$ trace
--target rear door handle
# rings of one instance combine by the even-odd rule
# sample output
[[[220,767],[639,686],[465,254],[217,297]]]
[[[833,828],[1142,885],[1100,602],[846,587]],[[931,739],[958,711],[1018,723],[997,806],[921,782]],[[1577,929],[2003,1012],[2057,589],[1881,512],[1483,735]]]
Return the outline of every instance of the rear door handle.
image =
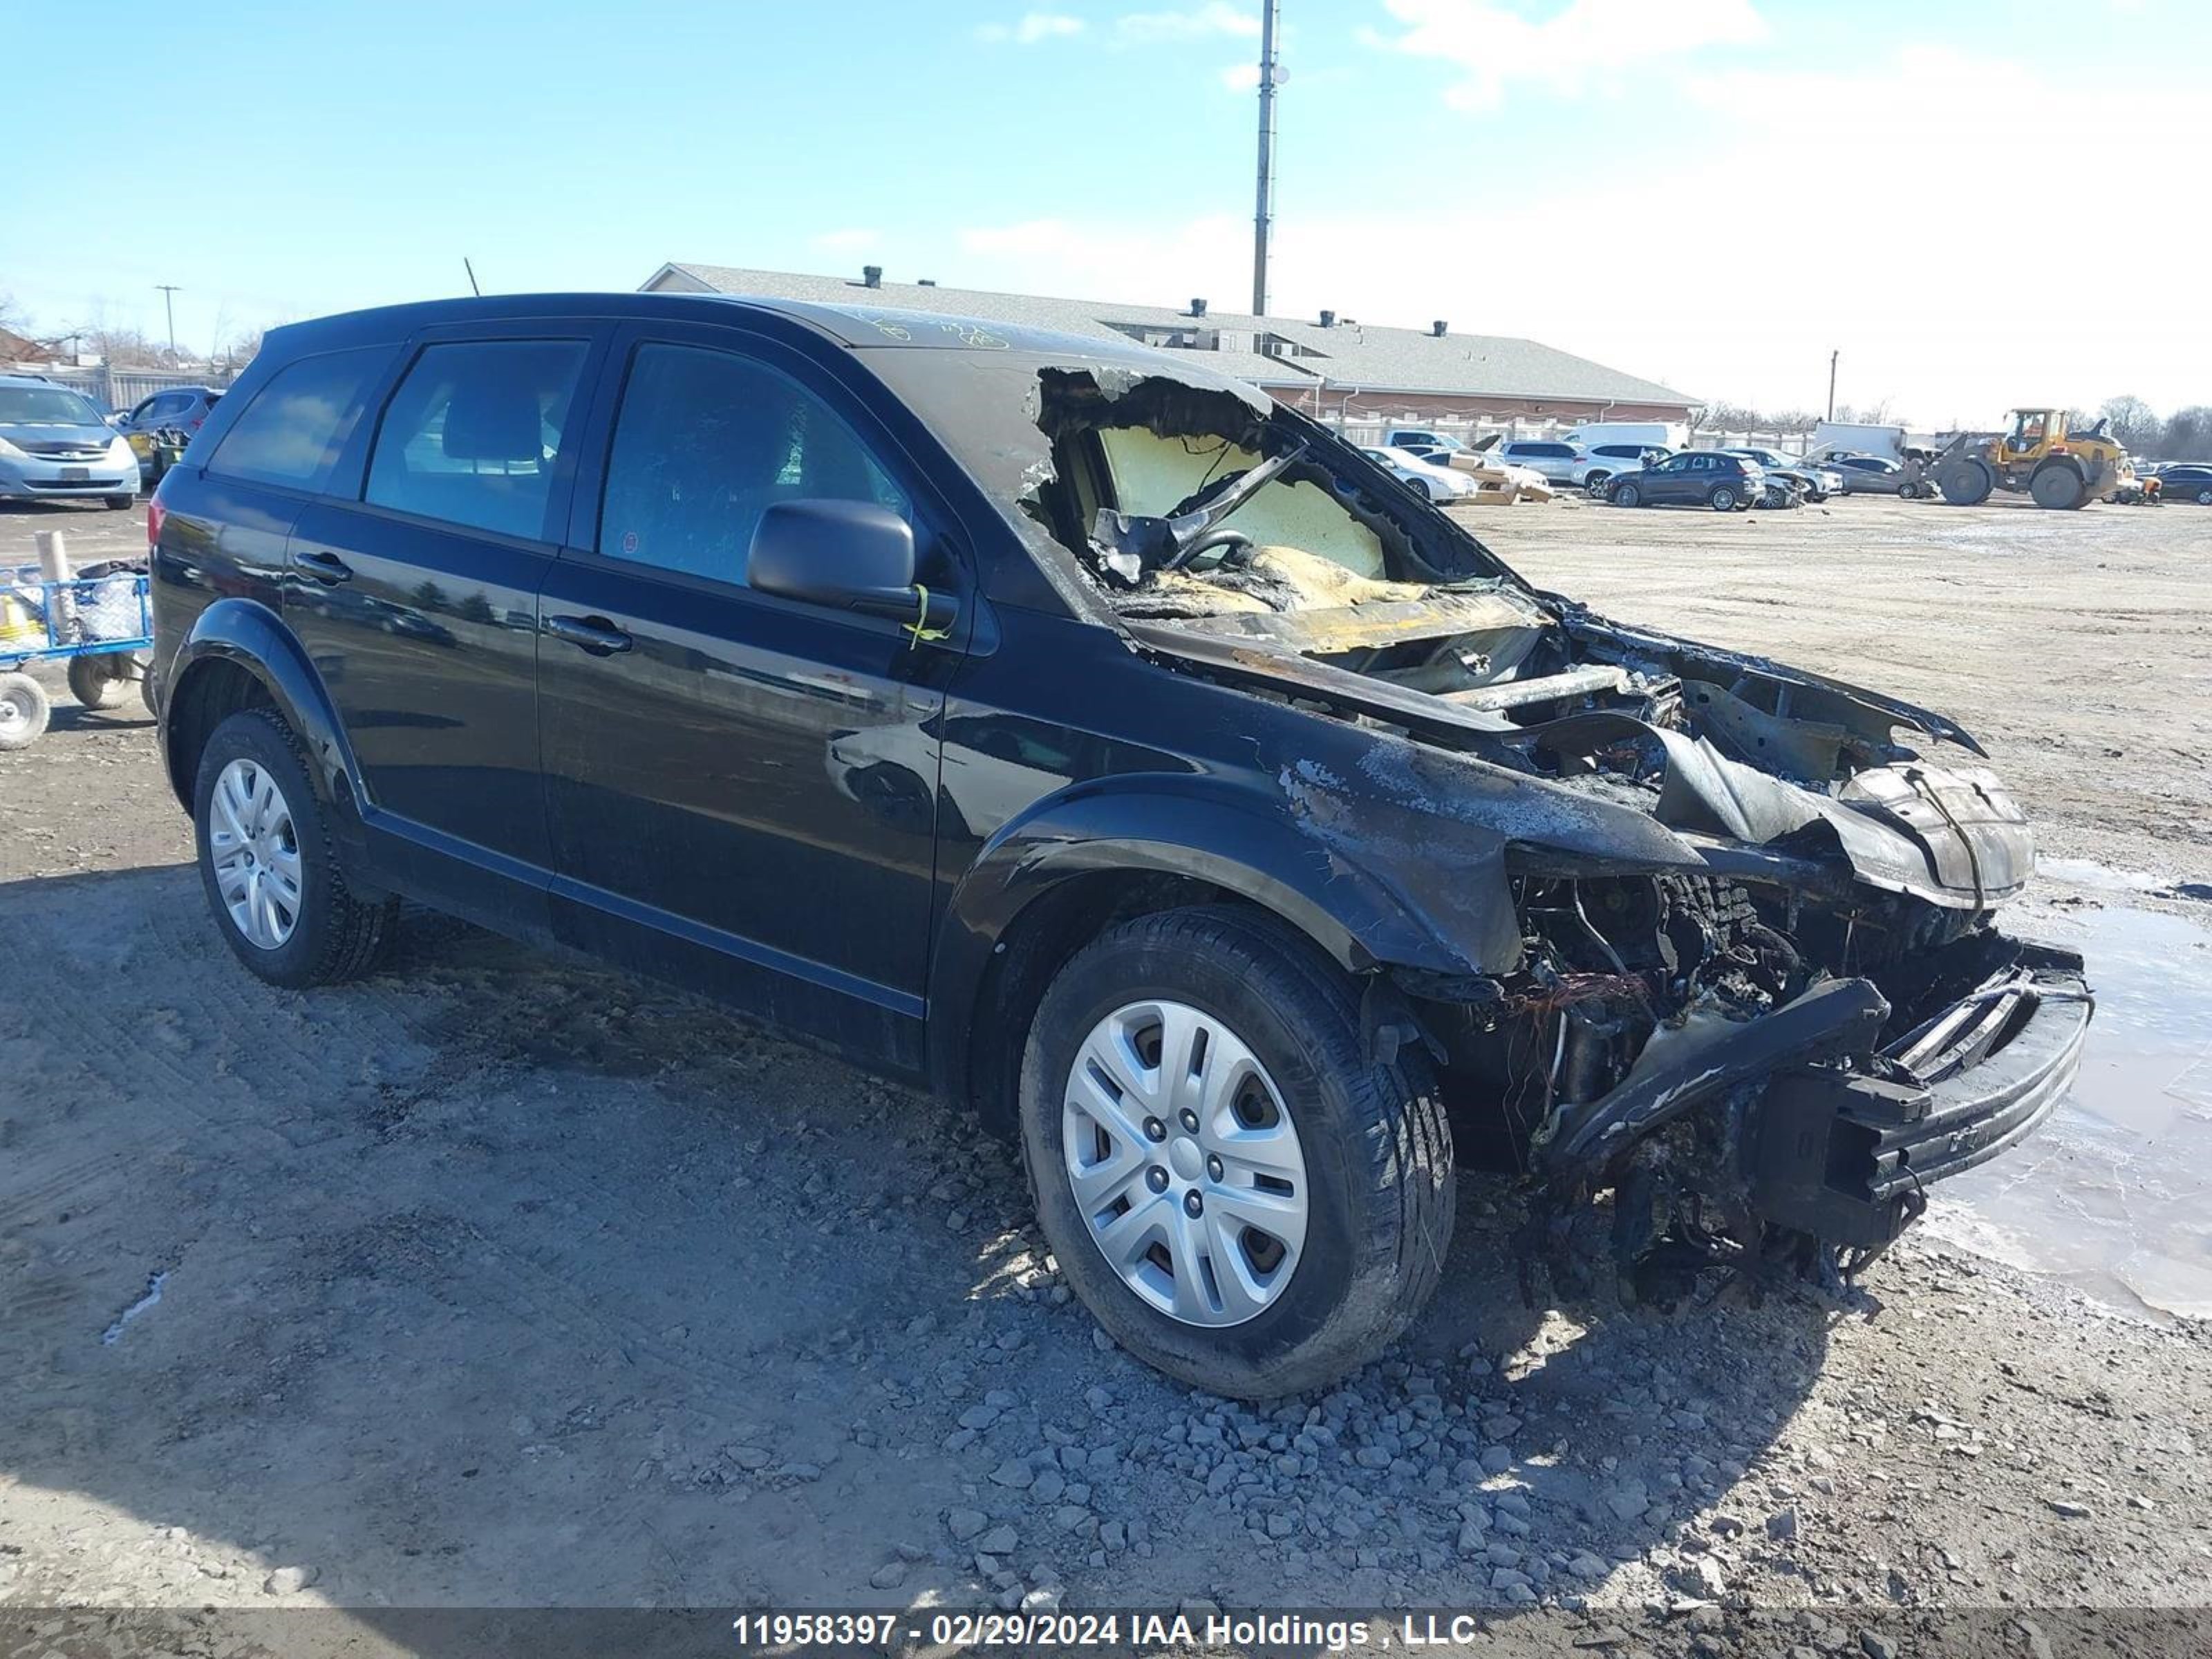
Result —
[[[544,626],[547,632],[594,654],[603,655],[629,650],[633,643],[631,636],[602,617],[585,617],[558,616],[547,618]]]
[[[292,554],[291,561],[295,567],[319,580],[328,583],[340,583],[349,580],[354,573],[344,562],[333,554],[318,551],[303,551]]]

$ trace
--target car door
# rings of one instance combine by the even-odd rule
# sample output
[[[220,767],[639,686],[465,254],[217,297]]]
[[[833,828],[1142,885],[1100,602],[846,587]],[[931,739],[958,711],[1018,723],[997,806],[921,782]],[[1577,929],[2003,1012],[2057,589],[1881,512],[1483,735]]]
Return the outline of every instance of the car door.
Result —
[[[943,689],[957,654],[892,621],[800,603],[748,587],[745,568],[752,530],[775,501],[824,498],[874,501],[915,525],[922,580],[949,581],[947,523],[856,395],[829,370],[789,346],[733,329],[639,324],[618,335],[592,478],[580,488],[569,538],[541,593],[540,735],[555,863],[555,929],[579,946],[688,983],[874,1063],[919,1067],[931,914]]]
[[[1646,499],[1656,504],[1674,504],[1692,500],[1693,487],[1692,474],[1694,464],[1701,458],[1682,453],[1671,458],[1645,477],[1644,484]]]
[[[538,756],[536,598],[568,511],[579,422],[609,325],[587,320],[537,319],[434,328],[413,337],[395,358],[362,469],[344,497],[312,500],[292,527],[283,608],[335,703],[360,771],[373,858],[403,890],[471,918],[508,929],[544,930],[551,864]]]

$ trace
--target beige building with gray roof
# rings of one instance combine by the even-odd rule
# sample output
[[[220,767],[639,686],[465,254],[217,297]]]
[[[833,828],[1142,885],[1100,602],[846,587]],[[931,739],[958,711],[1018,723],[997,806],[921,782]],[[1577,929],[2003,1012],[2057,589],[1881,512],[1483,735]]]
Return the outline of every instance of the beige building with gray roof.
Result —
[[[1007,294],[885,280],[872,266],[852,278],[672,262],[642,284],[644,291],[747,295],[834,305],[873,304],[1205,353],[1210,366],[1260,386],[1281,402],[1331,417],[1352,420],[1685,420],[1695,399],[1673,389],[1528,339],[1462,332],[1441,319],[1425,330],[1371,325],[1326,311],[1311,319],[1224,313],[1196,299],[1179,308]]]

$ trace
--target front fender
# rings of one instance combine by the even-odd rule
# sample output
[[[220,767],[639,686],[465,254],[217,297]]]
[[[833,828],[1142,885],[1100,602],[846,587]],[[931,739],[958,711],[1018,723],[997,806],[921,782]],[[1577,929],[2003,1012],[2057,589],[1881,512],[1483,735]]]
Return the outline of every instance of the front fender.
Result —
[[[192,707],[191,686],[214,664],[227,663],[242,669],[258,681],[307,751],[310,775],[325,801],[361,800],[358,769],[328,690],[297,639],[276,612],[257,600],[234,597],[216,600],[200,613],[165,672],[161,731],[163,757],[173,791],[190,811],[193,778],[180,775],[176,735],[177,715]]]
[[[932,1071],[947,1079],[963,1071],[968,1028],[994,951],[1025,909],[1065,883],[1100,872],[1153,873],[1193,878],[1255,902],[1300,929],[1346,970],[1359,972],[1389,963],[1454,976],[1493,971],[1518,956],[1519,937],[1504,872],[1502,840],[1456,860],[1440,851],[1431,865],[1437,884],[1426,896],[1317,832],[1284,798],[1224,780],[1163,776],[1085,786],[1048,799],[998,831],[957,884],[939,929],[930,981]]]

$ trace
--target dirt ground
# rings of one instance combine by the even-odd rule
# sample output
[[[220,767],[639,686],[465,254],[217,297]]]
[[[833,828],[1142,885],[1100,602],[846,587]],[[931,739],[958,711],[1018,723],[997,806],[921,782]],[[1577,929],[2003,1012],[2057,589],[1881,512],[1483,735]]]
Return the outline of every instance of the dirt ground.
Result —
[[[1395,1354],[1329,1393],[1256,1409],[1192,1394],[1110,1350],[1041,1255],[1015,1164],[957,1114],[775,1041],[661,988],[416,916],[391,967],[362,986],[291,996],[248,978],[210,927],[141,710],[76,711],[58,683],[53,732],[0,763],[0,1611],[70,1605],[343,1606],[372,1631],[382,1609],[419,1606],[882,1605],[1562,1606],[1645,1651],[1869,1653],[1937,1608],[2205,1606],[2212,1589],[2212,1329],[2131,1321],[2011,1268],[1910,1241],[1869,1276],[1878,1314],[1726,1297],[1663,1319],[1596,1303],[1533,1314],[1515,1293],[1506,1188],[1463,1176],[1460,1231],[1440,1299]],[[1860,500],[1772,518],[1554,504],[1468,515],[1526,574],[1624,616],[1810,665],[1932,704],[1978,733],[2062,855],[2144,873],[2148,898],[2203,922],[2212,882],[2212,511],[1966,509]],[[69,520],[81,556],[138,532],[120,514]],[[0,559],[62,514],[0,510]]]

